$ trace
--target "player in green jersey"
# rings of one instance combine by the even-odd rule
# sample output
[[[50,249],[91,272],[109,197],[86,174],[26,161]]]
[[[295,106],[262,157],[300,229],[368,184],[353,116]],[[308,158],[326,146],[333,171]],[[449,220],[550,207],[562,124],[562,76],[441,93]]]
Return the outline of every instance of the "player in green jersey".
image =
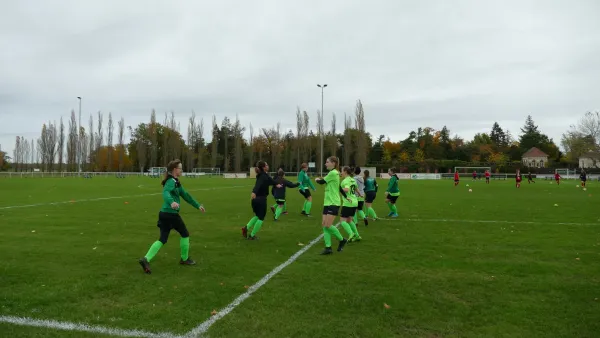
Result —
[[[364,187],[365,189],[364,179],[361,173],[361,168],[357,166],[354,170],[354,179],[356,182],[357,187],[356,192],[356,196],[358,200],[358,204],[356,213],[354,214],[353,221],[355,225],[358,224],[358,215],[365,222],[365,226],[368,226],[368,220],[363,210],[365,202],[365,194]]]
[[[307,163],[301,163],[301,169],[298,174],[298,178],[297,179],[300,184],[299,189],[300,194],[304,196],[305,200],[303,208],[301,214],[306,216],[310,216],[311,209],[312,205],[312,198],[309,186],[313,191],[317,191],[315,187],[307,173],[308,169]]]
[[[277,173],[277,177],[275,178],[275,182],[282,186],[273,186],[271,191],[273,196],[276,201],[276,208],[270,207],[274,214],[274,220],[277,221],[284,210],[284,208],[286,201],[286,187],[291,188],[299,187],[299,183],[293,183],[289,181],[284,178],[285,174],[283,169],[279,169]]]
[[[364,170],[365,192],[365,205],[367,209],[367,218],[371,218],[373,220],[377,220],[377,216],[373,208],[372,209],[372,204],[375,200],[378,188],[377,182],[374,177],[371,177],[369,170]]]
[[[145,273],[150,274],[151,272],[149,263],[167,241],[171,230],[176,230],[181,236],[180,242],[181,254],[180,264],[185,265],[192,265],[197,264],[189,256],[189,233],[179,213],[180,207],[180,197],[195,208],[205,213],[204,207],[195,200],[183,187],[179,181],[179,178],[182,174],[182,164],[180,160],[174,160],[169,163],[164,178],[161,183],[163,186],[163,204],[159,214],[157,225],[160,230],[160,239],[153,243],[146,255],[138,261]]]
[[[356,195],[358,189],[356,181],[352,176],[353,172],[352,168],[345,166],[342,171],[342,181],[340,185],[343,192],[345,192],[347,196],[343,200],[340,218],[342,226],[348,234],[350,242],[360,241],[361,239],[353,219],[356,213],[359,201]]]
[[[321,254],[324,255],[332,254],[331,241],[332,235],[339,240],[337,251],[340,252],[348,241],[347,239],[343,238],[337,227],[333,225],[336,216],[338,215],[341,204],[340,197],[340,192],[344,193],[341,195],[347,195],[340,189],[340,175],[338,170],[339,164],[339,158],[332,156],[327,159],[325,164],[329,172],[325,178],[317,178],[316,182],[325,186],[324,203],[322,220],[322,224],[324,236],[325,248]]]
[[[391,167],[388,171],[390,178],[386,192],[385,191],[386,197],[386,201],[390,210],[388,217],[392,217],[394,218],[398,217],[396,202],[400,194],[398,185],[399,179],[396,173],[396,169]]]

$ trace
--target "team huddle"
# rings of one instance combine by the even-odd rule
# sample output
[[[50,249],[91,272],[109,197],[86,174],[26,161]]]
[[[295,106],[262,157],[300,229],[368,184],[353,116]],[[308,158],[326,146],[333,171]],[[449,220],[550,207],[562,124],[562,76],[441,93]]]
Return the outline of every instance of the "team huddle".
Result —
[[[367,227],[370,221],[379,219],[372,206],[377,195],[378,184],[367,169],[361,174],[361,168],[343,167],[340,172],[338,157],[329,157],[325,164],[329,173],[323,178],[316,178],[316,183],[324,186],[325,190],[322,217],[322,226],[325,248],[321,254],[325,255],[332,254],[332,236],[338,240],[337,252],[341,252],[347,243],[361,241],[362,237],[356,228],[360,218]],[[251,205],[254,215],[246,225],[241,229],[243,237],[249,240],[258,240],[257,234],[261,229],[267,213],[267,202],[269,190],[276,202],[270,207],[274,221],[278,221],[283,213],[287,215],[286,188],[298,188],[300,193],[305,199],[301,214],[310,218],[313,200],[310,190],[317,191],[307,172],[309,167],[304,163],[301,167],[296,184],[287,180],[282,169],[278,170],[274,179],[269,174],[269,165],[264,161],[259,161],[256,166],[256,182],[251,194]],[[195,261],[189,255],[189,233],[179,213],[181,198],[198,210],[205,212],[204,207],[195,200],[183,187],[179,181],[182,171],[181,160],[174,160],[168,164],[162,183],[163,187],[163,205],[159,213],[157,225],[160,231],[159,239],[151,245],[146,255],[138,261],[145,273],[151,274],[150,262],[167,242],[171,230],[177,231],[180,235],[181,258],[180,265],[195,265]],[[392,168],[388,172],[390,179],[386,193],[386,201],[390,210],[388,217],[398,217],[396,202],[400,194],[396,170]],[[341,215],[339,224],[348,236],[344,237],[334,224],[335,217]]]

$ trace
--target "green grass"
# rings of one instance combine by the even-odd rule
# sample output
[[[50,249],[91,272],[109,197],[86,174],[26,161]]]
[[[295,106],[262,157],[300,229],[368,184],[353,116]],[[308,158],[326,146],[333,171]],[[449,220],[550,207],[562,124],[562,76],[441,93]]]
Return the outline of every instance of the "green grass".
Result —
[[[576,181],[566,181],[560,186],[543,181],[515,189],[512,181],[466,182],[454,189],[452,181],[401,181],[400,219],[375,221],[367,228],[360,226],[363,242],[349,244],[343,252],[327,257],[318,256],[323,244],[317,244],[207,331],[210,337],[596,337],[600,329],[600,220],[596,209],[600,190],[593,182],[585,192],[575,187]],[[155,179],[100,177],[88,180],[74,178],[0,179],[0,315],[59,320],[118,328],[184,334],[211,316],[211,311],[221,309],[269,272],[321,233],[320,220],[322,189],[316,193],[312,219],[298,215],[303,199],[294,189],[288,190],[289,214],[276,224],[268,217],[257,241],[245,241],[239,230],[252,215],[248,199],[253,180],[183,179],[183,184],[208,209],[205,215],[184,204],[181,212],[191,234],[191,256],[200,263],[194,267],[179,266],[179,236],[174,232],[152,263],[153,275],[144,275],[137,262],[158,235],[156,220],[161,201],[159,181]],[[93,337],[98,335],[0,323],[1,337]],[[381,193],[375,205],[379,216],[386,216],[387,210]],[[470,194],[464,184],[469,183],[474,191]],[[3,207],[34,204],[23,208]],[[116,196],[130,196],[124,198],[98,199]]]

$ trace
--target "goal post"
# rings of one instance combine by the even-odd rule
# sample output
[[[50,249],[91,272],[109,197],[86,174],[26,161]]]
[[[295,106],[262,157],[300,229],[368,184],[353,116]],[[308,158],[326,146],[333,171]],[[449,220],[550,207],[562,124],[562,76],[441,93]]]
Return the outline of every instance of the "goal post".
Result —
[[[215,175],[217,176],[221,175],[221,173],[220,168],[214,167],[210,168],[194,168],[191,173],[187,174],[190,176],[211,176]]]
[[[149,168],[149,176],[153,178],[159,178],[163,176],[163,175],[167,170],[167,168],[165,167],[153,167]]]
[[[555,168],[555,173],[558,173],[562,178],[567,179],[574,179],[578,178],[577,170],[575,169],[561,168],[557,168],[556,170]]]
[[[490,178],[493,179],[507,180],[507,173],[494,173],[491,167],[481,166],[483,167],[455,167],[453,172],[459,172],[459,174],[466,174],[462,176],[467,176],[472,177],[472,172],[476,172],[477,176],[475,177],[479,179],[484,178],[484,174],[486,170],[490,173]]]

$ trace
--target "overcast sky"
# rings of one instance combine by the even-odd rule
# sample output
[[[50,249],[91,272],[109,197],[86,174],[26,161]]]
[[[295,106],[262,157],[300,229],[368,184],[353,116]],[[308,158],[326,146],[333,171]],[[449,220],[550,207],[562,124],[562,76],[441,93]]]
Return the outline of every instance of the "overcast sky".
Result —
[[[600,110],[600,0],[559,1],[459,1],[349,0],[306,1],[118,1],[4,0],[0,2],[0,145],[12,155],[16,136],[38,137],[43,121],[67,119],[72,109],[78,110],[77,96],[83,96],[83,121],[87,127],[90,113],[112,112],[115,119],[124,117],[127,126],[147,121],[154,107],[162,121],[165,112],[174,110],[183,130],[193,109],[204,120],[207,133],[213,113],[218,120],[238,114],[244,126],[252,122],[255,128],[272,126],[281,121],[283,128],[295,128],[296,106],[311,113],[313,129],[321,103],[321,93],[316,83],[327,83],[324,100],[326,127],[335,111],[340,125],[344,112],[353,114],[356,100],[363,100],[368,131],[374,135],[385,134],[396,142],[421,125],[439,129],[446,124],[452,133],[468,139],[478,132],[488,131],[495,120],[516,135],[527,114],[531,113],[541,130],[559,142],[561,133],[588,110]]]

